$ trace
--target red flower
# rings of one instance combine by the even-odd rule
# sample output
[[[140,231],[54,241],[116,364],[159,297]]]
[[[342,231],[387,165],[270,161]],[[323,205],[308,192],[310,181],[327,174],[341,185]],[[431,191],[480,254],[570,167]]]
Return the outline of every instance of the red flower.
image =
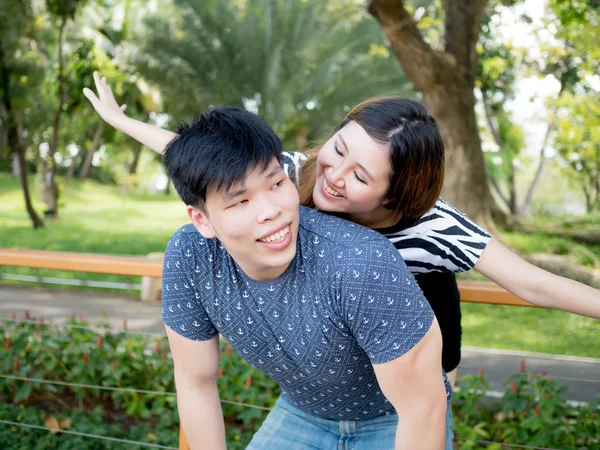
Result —
[[[230,345],[227,345],[226,348],[225,352],[228,357],[232,356],[231,355],[231,352],[232,350]]]
[[[28,309],[25,309],[25,319],[29,320],[30,318],[30,313]]]
[[[248,376],[246,380],[246,383],[245,384],[247,389],[249,389],[252,385],[252,377],[250,376]]]
[[[98,335],[96,338],[97,347],[100,349],[102,348],[103,344],[103,339],[101,335]]]
[[[44,318],[42,315],[40,318],[39,316],[38,322],[39,324],[43,324],[44,322]]]
[[[84,319],[83,315],[80,314],[78,318],[80,323],[81,323],[85,320]]]
[[[89,358],[87,352],[84,352],[82,356],[82,357],[84,364],[87,364],[89,360]]]
[[[520,366],[520,372],[523,373],[525,372],[525,359],[522,359]]]
[[[482,366],[478,371],[477,376],[481,378],[481,376],[482,378],[484,374],[484,370]]]
[[[127,319],[124,319],[123,322],[123,329],[126,330],[127,330]]]
[[[13,361],[14,370],[17,371],[19,371],[20,367],[19,363],[19,359],[18,356],[14,356]]]
[[[547,373],[544,369],[541,373],[542,376],[546,376],[547,374]]]
[[[538,416],[540,415],[540,407],[541,406],[537,405],[535,407],[535,415]]]
[[[6,345],[7,349],[10,349],[11,347],[11,340],[10,336],[7,336],[6,339]]]
[[[160,353],[160,340],[157,340],[155,344],[155,353]]]
[[[11,315],[12,319],[15,320],[16,318],[16,314],[14,311]]]
[[[76,316],[75,312],[72,312],[71,315],[71,319],[74,320],[75,320]]]
[[[223,368],[219,368],[218,372],[218,376],[221,377],[224,375],[224,370]]]
[[[513,394],[517,394],[518,393],[518,389],[516,381],[513,381],[511,387],[512,392]]]

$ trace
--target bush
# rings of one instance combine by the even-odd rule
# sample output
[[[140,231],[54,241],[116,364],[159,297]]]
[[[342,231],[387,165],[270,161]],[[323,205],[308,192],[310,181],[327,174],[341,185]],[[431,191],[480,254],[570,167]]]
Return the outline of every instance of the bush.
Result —
[[[126,332],[126,322],[122,330],[111,329],[106,320],[97,326],[100,332],[95,332],[84,318],[73,316],[62,325],[48,324],[42,317],[35,319],[26,312],[26,323],[7,321],[0,326],[0,335],[5,337],[0,343],[0,374],[88,385],[95,385],[163,392],[175,392],[172,360],[168,351],[168,340],[163,336],[157,338]],[[177,440],[179,423],[175,396],[166,394],[108,391],[78,386],[65,386],[6,379],[0,379],[0,403],[11,401],[14,405],[22,403],[28,406],[43,407],[46,414],[64,413],[101,414],[96,435],[105,433],[102,422],[119,424],[123,436],[131,436],[131,431],[127,428],[144,424],[154,429],[153,434],[162,436],[156,443],[167,445],[166,441]],[[218,382],[221,399],[267,407],[272,407],[279,393],[278,385],[263,374],[249,366],[223,342]],[[231,449],[243,448],[266,415],[267,411],[224,403],[223,408]],[[170,434],[156,433],[160,430],[168,430]],[[79,430],[77,422],[73,421],[73,428]]]
[[[8,321],[0,322],[0,374],[56,381],[153,391],[158,393],[142,393],[102,390],[79,386],[54,385],[0,378],[0,419],[42,426],[47,418],[71,419],[69,430],[177,447],[179,423],[174,393],[173,365],[166,338],[126,333],[126,322],[122,330],[111,329],[105,321],[99,325],[100,333],[91,329],[83,317],[73,317],[62,325],[51,325],[26,313],[26,323]],[[474,441],[481,440],[538,447],[567,448],[590,450],[600,448],[599,403],[575,408],[564,399],[565,387],[561,387],[548,376],[525,372],[523,365],[521,372],[512,376],[506,383],[506,392],[501,400],[485,396],[489,388],[481,371],[477,376],[466,375],[461,378],[453,403],[454,428],[457,449],[487,448],[500,450],[503,446],[482,446]],[[218,384],[223,406],[229,450],[244,449],[266,416],[267,410],[245,407],[243,403],[271,409],[280,392],[278,385],[264,374],[248,366],[228,344],[222,343]],[[49,433],[45,431],[0,425],[0,448],[14,448],[14,443],[19,442],[19,448],[44,449],[116,449],[133,447],[87,438]]]
[[[502,398],[497,399],[484,396],[489,389],[481,370],[477,376],[467,375],[462,377],[459,382],[460,387],[455,394],[453,405],[453,422],[455,436],[461,449],[481,448],[473,441],[482,440],[535,447],[589,450],[600,448],[600,432],[599,421],[600,401],[591,404],[578,407],[571,406],[563,396],[568,388],[560,386],[544,373],[538,375],[532,372],[526,372],[523,362],[519,373],[513,375],[506,383],[506,391]],[[484,448],[500,449],[504,447],[491,445]]]

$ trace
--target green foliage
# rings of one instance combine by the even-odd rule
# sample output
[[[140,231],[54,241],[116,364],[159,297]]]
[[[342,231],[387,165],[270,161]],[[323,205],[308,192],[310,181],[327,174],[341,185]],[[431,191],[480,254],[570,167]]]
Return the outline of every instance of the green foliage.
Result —
[[[173,367],[165,337],[152,338],[112,329],[105,323],[100,325],[102,332],[76,328],[89,326],[85,319],[73,317],[63,325],[48,324],[26,314],[27,323],[0,322],[0,373],[50,380],[168,392],[174,392]],[[477,376],[468,375],[461,378],[452,406],[455,437],[461,449],[479,448],[472,440],[485,440],[513,444],[558,448],[594,449],[600,441],[600,431],[597,426],[600,402],[575,408],[567,403],[564,397],[566,390],[544,374],[527,373],[522,365],[521,372],[510,377],[503,399],[494,399],[484,395],[489,389],[481,371]],[[0,379],[0,419],[45,427],[44,422],[50,415],[60,421],[70,418],[70,424],[62,427],[69,430],[172,446],[177,446],[178,426],[175,397],[170,395],[128,393]],[[222,399],[271,408],[280,392],[278,386],[264,374],[248,366],[230,346],[222,342],[218,386]],[[12,449],[16,441],[21,448],[42,449],[106,449],[137,448],[129,445],[2,425],[0,429],[0,447]],[[229,449],[237,450],[245,447],[266,416],[267,412],[224,402],[223,408]]]
[[[576,448],[580,450],[595,449],[600,442],[600,429],[597,425],[599,419],[600,401],[578,407],[570,406],[563,395],[568,389],[560,386],[544,373],[540,375],[525,371],[523,362],[521,372],[513,375],[505,384],[506,390],[501,399],[491,399],[483,395],[489,388],[481,371],[477,376],[468,375],[461,378],[458,383],[460,389],[455,394],[453,405],[453,421],[455,437],[467,440],[460,442],[460,449],[482,448],[472,440],[484,440],[506,444],[514,444],[548,448]],[[491,446],[486,448],[502,449],[502,446]]]
[[[587,92],[565,95],[558,104],[560,108],[555,143],[555,147],[571,169],[567,172],[581,189],[584,194],[588,213],[597,211],[600,207],[600,92],[590,88]]]
[[[176,428],[171,424],[169,429],[166,422],[161,421],[156,425],[150,425],[146,423],[127,425],[117,421],[110,421],[104,413],[102,407],[98,407],[89,412],[84,412],[77,409],[65,409],[59,412],[53,412],[53,416],[58,420],[70,420],[72,424],[70,428],[79,432],[144,442],[157,443],[174,447],[178,446],[178,433]],[[25,448],[33,450],[57,449],[64,450],[143,450],[148,447],[106,441],[80,436],[76,436],[59,433],[52,434],[44,430],[26,428],[0,424],[0,448],[6,449],[17,448]],[[36,425],[44,428],[44,420],[48,415],[48,411],[35,407],[2,403],[0,407],[0,419],[19,423]]]
[[[148,19],[147,26],[153,30],[140,55],[139,69],[146,79],[160,87],[166,110],[176,118],[188,118],[209,105],[232,104],[254,109],[269,122],[285,141],[300,134],[318,135],[324,125],[333,126],[349,107],[366,97],[378,94],[410,90],[390,52],[372,52],[372,45],[384,47],[384,42],[377,24],[364,16],[364,11],[346,7],[344,15],[323,2],[314,0],[299,2],[260,0],[222,2],[198,0],[179,0],[175,11],[169,11],[167,16]]]
[[[165,394],[107,391],[84,387],[65,386],[0,379],[0,400],[14,404],[45,405],[53,411],[57,408],[73,420],[73,430],[89,433],[88,427],[93,428],[93,433],[130,439],[135,435],[146,442],[151,434],[152,442],[171,446],[178,433],[178,420],[175,396],[167,394],[175,391],[172,362],[166,336],[154,337],[125,333],[126,321],[122,330],[111,329],[106,319],[98,325],[98,332],[83,327],[91,326],[84,318],[73,316],[62,325],[47,324],[42,317],[36,319],[26,312],[24,324],[7,320],[0,322],[0,374],[82,384],[165,392]],[[276,383],[257,370],[248,366],[226,343],[222,343],[222,354],[218,382],[221,399],[271,408],[280,391]],[[268,411],[224,403],[223,411],[232,448],[243,448]],[[24,423],[37,424],[45,418],[38,412],[30,414],[18,414]],[[80,420],[83,412],[90,413],[91,422]],[[72,441],[66,437],[53,437],[57,442]],[[23,432],[19,435],[35,436],[37,432]],[[130,428],[115,425],[124,421]],[[98,444],[98,448],[119,448]]]

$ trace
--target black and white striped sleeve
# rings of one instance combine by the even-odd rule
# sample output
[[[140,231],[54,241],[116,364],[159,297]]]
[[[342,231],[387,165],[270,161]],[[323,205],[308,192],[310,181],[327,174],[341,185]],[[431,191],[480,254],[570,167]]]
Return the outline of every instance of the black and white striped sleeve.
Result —
[[[303,161],[309,157],[306,154],[301,152],[282,152],[281,164],[284,171],[288,176],[292,180],[297,187],[299,183],[299,175],[300,167]]]
[[[454,207],[439,198],[434,207],[418,220],[405,229],[386,234],[387,238],[392,242],[401,255],[409,269],[412,273],[443,272],[465,272],[473,268],[481,256],[489,241],[491,236]]]

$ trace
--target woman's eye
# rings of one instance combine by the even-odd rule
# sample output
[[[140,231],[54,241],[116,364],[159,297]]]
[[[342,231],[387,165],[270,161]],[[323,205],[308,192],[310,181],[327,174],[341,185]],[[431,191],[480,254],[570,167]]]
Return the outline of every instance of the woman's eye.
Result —
[[[357,173],[355,172],[354,174],[357,180],[362,183],[365,184],[367,184],[366,181],[365,181],[359,177]]]
[[[342,154],[339,150],[336,143],[335,145],[334,143],[334,149],[336,153],[340,156],[344,156]]]

